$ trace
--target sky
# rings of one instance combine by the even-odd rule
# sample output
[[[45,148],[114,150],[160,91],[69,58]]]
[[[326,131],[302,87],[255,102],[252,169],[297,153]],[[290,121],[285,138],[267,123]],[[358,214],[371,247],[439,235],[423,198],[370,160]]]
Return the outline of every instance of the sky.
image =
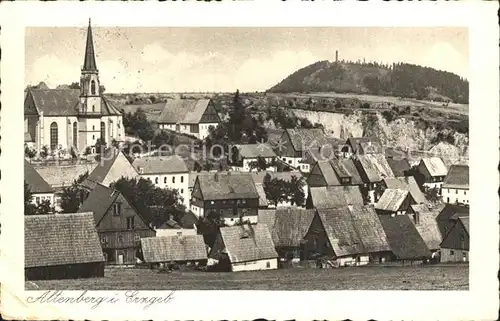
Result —
[[[386,63],[401,62],[412,63],[452,72],[467,79],[469,57],[467,28],[401,28],[222,28],[93,28],[92,30],[100,80],[108,92],[116,93],[147,92],[209,92],[260,91],[268,89],[298,69],[321,60],[335,61],[335,51],[339,50],[339,59],[375,61]],[[37,28],[26,28],[25,41],[25,85],[35,85],[43,80],[51,89],[59,85],[79,81],[81,68],[83,64],[87,28]]]

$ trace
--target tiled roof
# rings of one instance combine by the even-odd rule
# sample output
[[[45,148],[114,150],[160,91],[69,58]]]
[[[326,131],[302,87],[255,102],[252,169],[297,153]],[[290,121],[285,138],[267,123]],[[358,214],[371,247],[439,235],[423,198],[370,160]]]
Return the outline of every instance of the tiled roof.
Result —
[[[330,142],[327,137],[323,130],[319,128],[312,128],[308,129],[302,128],[297,128],[295,129],[286,129],[291,141],[293,147],[295,151],[305,151],[311,149],[319,148],[323,146],[329,146]]]
[[[31,192],[35,194],[40,193],[52,193],[55,191],[30,164],[25,159],[24,164],[24,181],[30,186]]]
[[[429,249],[434,250],[438,249],[442,239],[436,219],[436,218],[440,211],[430,209],[427,205],[423,204],[416,204],[411,206],[412,210],[418,215],[418,222],[414,222],[417,230],[428,247]]]
[[[412,176],[407,176],[409,177],[387,178],[384,179],[384,183],[388,189],[399,189],[408,190],[416,203],[427,203],[425,196],[419,187],[414,177]]]
[[[202,117],[210,102],[209,99],[172,99],[168,100],[158,120],[158,123],[173,124],[198,124]]]
[[[361,152],[360,147],[365,154],[376,154],[383,153],[383,149],[382,145],[380,141],[377,137],[353,137],[347,139],[353,149],[352,152],[357,154]]]
[[[465,229],[470,236],[470,223],[469,216],[460,216],[459,219],[462,223],[463,224]]]
[[[373,207],[369,205],[353,205],[348,207],[356,230],[363,244],[364,248],[367,253],[372,253],[386,251],[391,251],[386,235],[379,218]]]
[[[241,157],[249,159],[250,158],[256,158],[260,156],[261,157],[268,158],[275,157],[276,155],[271,146],[267,144],[263,143],[265,144],[247,144],[235,145],[235,146],[238,150]]]
[[[143,157],[135,159],[132,164],[140,174],[159,174],[182,173],[186,173],[189,171],[184,160],[180,157],[176,155],[172,155],[170,156],[165,156]]]
[[[319,167],[327,185],[328,186],[336,186],[341,185],[333,167],[331,163],[325,161],[321,161],[317,163]]]
[[[421,160],[429,172],[431,176],[435,177],[436,176],[446,176],[447,174],[447,168],[442,159],[438,157],[432,157],[430,158],[422,158],[422,160]]]
[[[306,235],[314,217],[315,210],[311,209],[293,208],[284,208],[282,209],[276,209],[274,216],[274,222],[269,222],[268,228],[270,229],[273,241],[276,247],[298,247]]]
[[[387,158],[387,162],[392,170],[393,172],[395,177],[404,177],[411,167],[407,159],[405,158],[401,159]]]
[[[114,203],[120,194],[120,192],[107,187],[100,184],[96,184],[94,188],[90,193],[81,206],[78,211],[80,213],[88,212],[92,212],[94,216],[95,224],[97,226],[113,203]]]
[[[85,53],[84,60],[83,68],[82,69],[86,71],[97,71],[97,68],[95,58],[93,41],[91,25],[89,20],[89,24],[87,32],[87,37]]]
[[[469,216],[469,207],[465,206],[458,205],[452,204],[445,204],[444,208],[440,211],[436,219],[438,224],[439,229],[443,238],[444,238],[454,223],[452,220],[455,215],[456,217],[463,216]]]
[[[340,257],[359,254],[366,253],[363,243],[356,230],[350,213],[347,207],[336,207],[338,208],[318,209],[317,212],[322,222],[329,241],[336,256]]]
[[[174,261],[194,261],[207,259],[207,254],[204,240],[202,235],[183,235],[181,236],[166,236],[142,238],[141,241],[142,252],[146,263],[160,263]]]
[[[449,170],[444,180],[442,188],[458,188],[469,189],[469,166],[465,165],[452,165]]]
[[[204,200],[238,199],[248,199],[253,198],[258,199],[259,195],[255,186],[254,182],[250,173],[240,174],[235,175],[231,172],[225,173],[218,172],[220,173],[212,173],[212,175],[198,175],[199,184]]]
[[[185,213],[184,214],[180,220],[181,227],[185,229],[194,229],[194,225],[198,222],[198,217],[193,213],[189,211]]]
[[[25,144],[27,142],[34,142],[34,140],[32,138],[30,133],[29,132],[25,132],[24,135],[24,140]]]
[[[406,198],[408,197],[409,193],[407,190],[397,189],[392,189],[388,188],[384,190],[382,195],[378,201],[375,205],[375,208],[381,210],[394,212],[398,211],[401,206]]]
[[[138,178],[138,175],[135,169],[126,158],[122,151],[120,151],[114,148],[109,148],[105,151],[105,155],[94,169],[89,175],[87,179],[81,184],[91,189],[92,189],[96,182],[97,183],[107,185],[109,184],[105,181],[109,173],[113,174],[114,178],[118,179],[120,177]],[[128,168],[123,168],[122,164]]]
[[[358,155],[357,158],[361,166],[365,173],[366,179],[371,183],[379,182],[383,179],[389,177],[394,177],[394,174],[387,161],[383,154],[368,154],[364,155]]]
[[[52,166],[36,166],[36,171],[44,178],[47,183],[55,188],[60,187],[66,187],[71,185],[75,179],[84,174],[88,172],[91,173],[96,166],[96,163],[88,163],[75,166],[71,165],[65,166],[66,165]]]
[[[426,244],[420,235],[411,219],[408,215],[398,215],[394,216],[388,215],[380,215],[379,217],[385,232],[392,251],[399,260],[417,260],[430,257],[430,251]]]
[[[363,183],[362,182],[359,172],[354,164],[352,159],[335,159],[330,162],[332,166],[337,174],[338,177],[351,177],[351,184],[355,185],[359,185]]]
[[[310,196],[312,200],[313,206],[317,208],[331,208],[340,206],[344,206],[357,204],[362,205],[363,203],[363,198],[359,186],[329,186],[325,187],[310,187]]]
[[[103,262],[104,259],[100,242],[94,223],[94,219],[92,213],[79,213],[77,214],[60,214],[38,215],[25,216],[25,224],[24,228],[25,238],[24,246],[25,250],[25,268],[86,263]]]
[[[259,196],[259,206],[268,206],[268,202],[266,194],[262,183],[255,183],[255,185],[257,192]]]
[[[271,235],[267,226],[263,224],[257,224],[253,225],[246,225],[226,227],[220,227],[220,234],[231,263],[238,263],[277,258],[278,257]]]
[[[259,209],[258,212],[258,223],[261,224],[265,224],[270,230],[273,228],[275,220],[276,214],[276,209]]]

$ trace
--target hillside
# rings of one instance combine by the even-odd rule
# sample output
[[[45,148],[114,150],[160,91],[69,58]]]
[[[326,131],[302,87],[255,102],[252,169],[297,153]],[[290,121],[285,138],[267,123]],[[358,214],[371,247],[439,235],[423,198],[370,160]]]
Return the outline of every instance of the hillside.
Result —
[[[430,100],[468,104],[469,88],[468,81],[453,73],[436,70],[432,68],[403,63],[388,65],[373,63],[338,62],[318,61],[293,73],[267,91],[272,93],[311,92],[328,92],[382,95]]]

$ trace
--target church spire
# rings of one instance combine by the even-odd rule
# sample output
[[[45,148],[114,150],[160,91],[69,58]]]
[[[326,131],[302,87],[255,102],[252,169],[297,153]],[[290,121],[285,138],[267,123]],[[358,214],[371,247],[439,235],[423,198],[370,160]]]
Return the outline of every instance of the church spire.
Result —
[[[87,34],[87,39],[85,53],[83,69],[85,71],[97,71],[97,69],[95,59],[93,42],[91,26],[91,21],[89,17],[89,22]]]

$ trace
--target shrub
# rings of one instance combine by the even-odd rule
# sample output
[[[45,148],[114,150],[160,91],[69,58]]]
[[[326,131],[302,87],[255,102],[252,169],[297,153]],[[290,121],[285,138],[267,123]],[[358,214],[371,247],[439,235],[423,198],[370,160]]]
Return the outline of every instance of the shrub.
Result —
[[[414,113],[413,114],[414,117],[419,117],[419,113],[416,112]]]
[[[366,102],[364,103],[362,103],[360,107],[364,109],[369,109],[370,108],[370,104]]]
[[[388,123],[389,123],[395,119],[394,114],[390,111],[387,110],[382,112],[382,116],[385,118]]]

